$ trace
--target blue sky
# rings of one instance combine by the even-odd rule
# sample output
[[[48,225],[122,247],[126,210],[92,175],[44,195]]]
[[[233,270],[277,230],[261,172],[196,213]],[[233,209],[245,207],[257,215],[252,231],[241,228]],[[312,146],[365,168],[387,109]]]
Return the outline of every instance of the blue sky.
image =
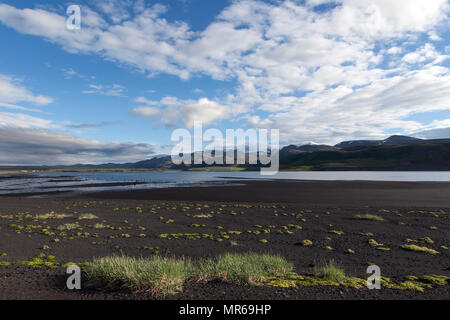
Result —
[[[0,4],[0,39],[4,45],[0,57],[0,164],[53,164],[119,162],[142,160],[158,153],[171,153],[170,134],[176,128],[191,127],[194,120],[201,120],[205,126],[224,130],[228,128],[274,128],[280,130],[282,144],[301,144],[309,142],[333,144],[350,139],[380,139],[392,134],[406,134],[426,138],[450,138],[450,51],[449,2],[445,0],[398,0],[394,2],[379,0],[341,0],[267,1],[247,0],[225,1],[195,0],[151,1],[113,0],[85,1],[5,1]],[[66,26],[66,8],[73,3],[79,5],[82,13],[80,30],[68,30]]]

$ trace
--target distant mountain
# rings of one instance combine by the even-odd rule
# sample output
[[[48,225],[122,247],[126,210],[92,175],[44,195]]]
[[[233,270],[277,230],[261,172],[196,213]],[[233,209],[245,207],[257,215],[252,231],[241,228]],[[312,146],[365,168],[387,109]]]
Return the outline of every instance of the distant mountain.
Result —
[[[402,145],[413,144],[422,143],[426,141],[426,140],[421,139],[413,137],[398,135],[394,135],[382,141],[382,144],[393,145]]]
[[[298,146],[292,145],[282,148],[280,152],[285,154],[292,153],[308,152],[327,151],[333,151],[338,150],[338,148],[331,146],[326,145],[310,144],[306,144],[308,145],[304,145]]]
[[[367,140],[345,141],[334,146],[320,145],[312,143],[298,146],[290,145],[280,149],[280,166],[282,170],[382,170],[422,170],[426,171],[437,170],[450,170],[450,139],[426,140],[405,136],[396,135],[383,140]],[[159,170],[176,169],[180,170],[199,169],[209,167],[205,163],[193,165],[173,165],[170,155],[161,155],[149,159],[133,163],[92,165],[54,166],[30,166],[14,167],[2,166],[0,170],[42,170],[55,169],[68,171],[77,169],[92,170],[110,170],[115,169],[122,170]],[[260,164],[247,165],[237,165],[240,169],[249,170],[259,170]],[[235,149],[234,156],[236,160],[238,155],[243,156],[248,160],[249,156],[248,150],[244,155]],[[213,165],[217,167],[237,167],[231,163],[224,165]],[[191,160],[195,159],[192,153]],[[205,153],[204,159],[208,157]]]
[[[412,137],[398,135],[394,135],[384,140],[365,140],[345,141],[335,145],[336,148],[341,149],[346,149],[358,147],[362,147],[382,145],[406,145],[426,142],[428,140],[424,140]]]
[[[171,160],[171,156],[164,156],[160,157],[155,157],[151,159],[128,164],[124,165],[126,168],[133,169],[167,169],[172,168],[173,164]]]
[[[287,170],[364,170],[368,171],[379,170],[391,170],[396,171],[409,170],[413,171],[420,170],[428,171],[437,170],[450,170],[450,139],[430,140],[424,140],[402,136],[393,136],[387,139],[378,141],[366,141],[364,140],[343,142],[335,146],[339,150],[333,151],[323,151],[308,153],[300,153],[294,156],[286,157],[282,157],[280,161],[282,169]]]

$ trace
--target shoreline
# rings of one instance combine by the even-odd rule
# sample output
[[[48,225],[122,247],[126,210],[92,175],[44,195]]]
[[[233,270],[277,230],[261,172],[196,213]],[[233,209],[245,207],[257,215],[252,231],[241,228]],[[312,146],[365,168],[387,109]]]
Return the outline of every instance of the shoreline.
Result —
[[[450,207],[450,182],[394,181],[342,180],[305,180],[262,178],[228,177],[216,176],[226,180],[206,181],[183,185],[166,186],[162,185],[152,188],[146,188],[147,181],[103,182],[94,182],[89,184],[57,185],[58,180],[52,180],[55,186],[43,186],[34,192],[23,192],[23,188],[10,189],[15,192],[1,194],[0,199],[5,197],[18,198],[30,198],[37,197],[42,198],[95,199],[171,200],[188,201],[207,201],[273,203],[294,203],[312,205],[357,205],[437,207]],[[88,189],[102,188],[119,187],[111,190],[90,190]],[[72,176],[63,176],[64,180]],[[129,189],[120,187],[133,187],[138,187]],[[80,187],[86,190],[77,190]]]

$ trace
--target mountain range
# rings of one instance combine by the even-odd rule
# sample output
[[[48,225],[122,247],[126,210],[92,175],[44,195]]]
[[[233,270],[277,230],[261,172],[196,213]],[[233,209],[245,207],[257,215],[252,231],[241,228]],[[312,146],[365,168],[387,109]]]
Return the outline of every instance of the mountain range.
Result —
[[[395,135],[383,140],[364,140],[344,141],[333,146],[316,144],[312,143],[298,146],[294,145],[283,147],[280,151],[280,170],[332,170],[399,171],[445,171],[450,170],[450,139],[426,140],[405,136]],[[141,170],[166,170],[170,169],[183,170],[195,169],[199,170],[211,168],[205,164],[188,166],[184,165],[174,165],[171,160],[171,156],[158,156],[150,159],[132,163],[117,164],[112,163],[97,165],[84,165],[80,164],[69,166],[41,167],[14,167],[14,169],[61,169],[108,170],[116,169]],[[243,170],[258,170],[261,165],[214,165],[214,168],[220,167]],[[13,169],[13,167],[0,167],[0,169]],[[235,159],[238,154],[235,149]],[[244,156],[248,157],[248,153]]]
[[[280,153],[281,168],[287,170],[386,170],[400,171],[407,170],[416,171],[420,170],[431,171],[450,170],[450,139],[426,140],[405,136],[395,135],[383,140],[367,140],[345,141],[333,146],[324,145],[290,146],[283,148]]]

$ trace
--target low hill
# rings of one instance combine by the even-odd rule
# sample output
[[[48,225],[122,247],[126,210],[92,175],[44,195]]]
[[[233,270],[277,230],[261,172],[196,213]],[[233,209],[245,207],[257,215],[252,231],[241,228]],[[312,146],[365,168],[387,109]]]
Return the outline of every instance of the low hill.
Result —
[[[450,170],[450,140],[432,141],[422,140],[420,143],[416,142],[408,144],[390,144],[361,146],[333,151],[325,151],[300,154],[286,158],[281,158],[281,167],[285,170],[296,170],[300,169],[319,170],[389,170],[397,171],[406,170],[414,171],[419,170],[431,171]]]
[[[384,140],[364,140],[344,141],[334,146],[337,148],[342,149],[346,149],[358,147],[378,146],[381,145],[406,145],[423,143],[428,141],[412,137],[398,135],[394,135]]]

